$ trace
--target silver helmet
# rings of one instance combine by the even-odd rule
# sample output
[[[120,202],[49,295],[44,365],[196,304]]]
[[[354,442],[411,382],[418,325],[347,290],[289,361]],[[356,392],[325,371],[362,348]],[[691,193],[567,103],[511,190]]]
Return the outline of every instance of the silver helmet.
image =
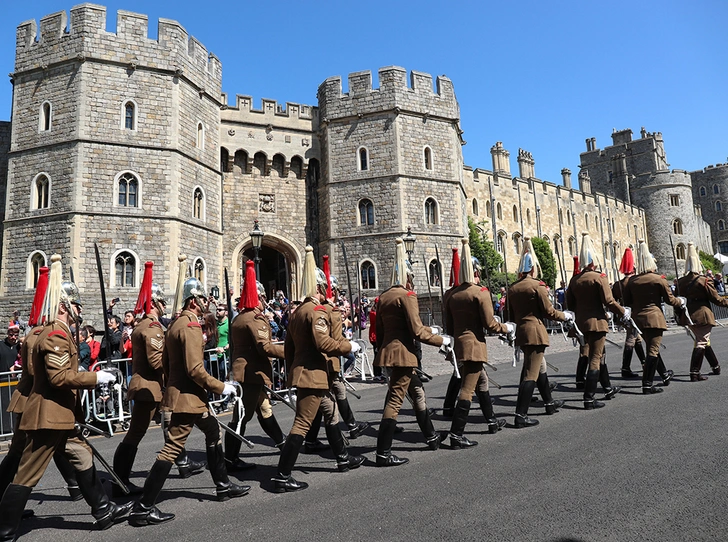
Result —
[[[320,268],[316,267],[316,280],[317,286],[325,292],[328,286],[328,282],[324,273]]]
[[[264,287],[261,282],[260,282],[256,280],[256,284],[257,292],[259,297],[262,297],[267,299],[267,295]]]
[[[340,290],[338,280],[336,276],[332,275],[330,275],[330,280],[332,289],[338,291]]]
[[[183,292],[182,297],[183,303],[186,303],[188,299],[194,298],[204,307],[206,307],[206,296],[204,288],[201,282],[197,278],[191,277],[185,280],[183,287]]]
[[[61,301],[67,304],[74,304],[82,306],[80,298],[80,293],[78,288],[75,283],[68,281],[64,281],[61,285]]]

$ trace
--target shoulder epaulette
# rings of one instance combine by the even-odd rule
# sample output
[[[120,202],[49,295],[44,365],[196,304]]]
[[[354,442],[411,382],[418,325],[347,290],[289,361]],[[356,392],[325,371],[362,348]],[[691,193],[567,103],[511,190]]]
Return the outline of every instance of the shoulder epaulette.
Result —
[[[61,336],[63,338],[67,338],[67,336],[65,332],[61,330],[54,330],[48,334],[48,337],[53,337],[51,336],[57,335]]]
[[[600,273],[600,277],[605,277],[608,276],[604,273]]]
[[[483,286],[483,288],[482,286],[480,290],[481,292],[485,291],[489,291],[487,287]]]
[[[189,322],[187,325],[187,327],[195,327],[200,328],[202,327],[200,323],[198,322]]]
[[[664,274],[662,275],[661,276],[662,279],[666,279],[666,277]]]
[[[40,328],[36,328],[33,332],[34,335],[38,335],[43,332],[43,328],[39,327]]]
[[[416,293],[413,291],[408,291],[407,294],[407,296],[416,296]]]
[[[162,327],[161,323],[158,322],[158,321],[154,321],[149,324],[150,327]]]
[[[257,319],[260,319],[266,321],[269,319],[264,315],[265,314],[259,313],[255,315],[256,320]]]
[[[313,309],[316,311],[326,311],[326,307],[323,305],[318,305]]]
[[[542,286],[546,286],[546,283],[542,281],[539,281],[539,285]]]

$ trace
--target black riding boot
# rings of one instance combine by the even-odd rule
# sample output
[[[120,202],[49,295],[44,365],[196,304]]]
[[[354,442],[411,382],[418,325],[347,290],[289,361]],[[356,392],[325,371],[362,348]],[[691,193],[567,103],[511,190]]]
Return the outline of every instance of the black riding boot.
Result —
[[[130,495],[136,495],[143,493],[143,488],[135,485],[130,482],[129,478],[131,471],[137,452],[137,446],[132,444],[126,443],[122,441],[117,448],[114,455],[113,464],[114,470],[121,480],[126,485]],[[121,497],[125,496],[124,491],[112,480],[112,497]]]
[[[303,436],[295,434],[289,434],[281,451],[278,466],[278,475],[272,479],[275,485],[274,490],[277,493],[283,493],[306,489],[309,485],[304,482],[299,482],[294,479],[291,474],[304,440]]]
[[[538,425],[539,421],[538,420],[530,419],[527,414],[534,391],[536,386],[536,382],[532,380],[523,380],[519,385],[516,408],[515,419],[515,423],[514,424],[516,428],[523,428]]]
[[[208,465],[210,466],[210,470],[214,483],[215,481],[217,496],[219,501],[226,501],[231,498],[240,497],[248,494],[250,490],[250,486],[244,485],[240,486],[234,483],[230,482],[226,467],[222,444],[218,443],[206,447]]]
[[[637,339],[635,345],[634,350],[636,354],[642,365],[644,365],[646,358],[644,348],[641,340]]]
[[[142,526],[156,524],[168,521],[174,519],[175,515],[162,512],[154,505],[171,470],[173,463],[168,461],[156,460],[151,469],[148,475],[143,488],[144,493],[140,500],[135,504],[129,516],[129,523],[133,526]]]
[[[618,386],[612,386],[611,383],[607,366],[604,362],[600,364],[599,377],[599,381],[602,387],[605,394],[604,399],[608,400],[615,396],[616,394],[620,392],[622,388]]]
[[[557,412],[559,408],[563,406],[564,402],[560,400],[555,400],[552,398],[551,387],[548,378],[547,373],[539,373],[536,383],[540,394],[544,403],[546,414],[551,415]]]
[[[655,387],[653,384],[654,377],[658,362],[658,358],[653,356],[647,356],[645,363],[645,367],[643,372],[642,387],[642,394],[650,394],[661,393],[664,389]]]
[[[621,370],[621,374],[623,378],[636,378],[638,375],[631,370],[631,362],[634,348],[625,346],[623,352],[623,357]]]
[[[690,364],[690,381],[693,382],[700,381],[704,381],[708,379],[708,378],[700,373],[701,368],[705,351],[704,349],[693,348]]]
[[[188,478],[194,475],[202,473],[206,467],[206,462],[200,462],[192,461],[188,456],[185,448],[183,448],[175,461],[178,468],[179,475],[183,478]]]
[[[22,448],[19,453],[8,453],[0,464],[0,498],[4,494],[5,490],[10,486],[17,472],[22,456]]]
[[[452,417],[454,413],[454,409],[455,405],[461,385],[462,379],[455,377],[457,376],[453,373],[449,381],[444,400],[442,414],[445,417]]]
[[[87,503],[91,506],[92,514],[95,519],[94,526],[99,530],[104,530],[110,527],[119,519],[127,515],[133,507],[133,501],[120,505],[116,505],[110,501],[97,474],[95,466],[92,467],[84,471],[77,471],[76,476],[80,490]]]
[[[721,369],[715,353],[712,346],[708,345],[705,349],[705,357],[710,365],[714,375],[720,375]]]
[[[452,448],[464,448],[476,446],[478,444],[476,441],[472,441],[463,435],[464,429],[466,425],[469,412],[471,405],[471,401],[465,400],[458,400],[453,417],[449,437],[450,435],[450,444]]]
[[[674,375],[673,371],[667,369],[661,356],[662,355],[658,355],[657,372],[660,376],[663,382],[663,386],[668,386]]]
[[[396,428],[396,420],[390,418],[381,420],[378,434],[376,456],[376,465],[379,467],[392,466],[396,466],[407,463],[409,460],[406,458],[401,458],[392,454],[391,450],[393,438]]]
[[[224,456],[227,470],[233,472],[237,472],[256,468],[255,464],[246,462],[239,458],[238,454],[239,454],[242,442],[226,431],[224,433],[225,452]],[[234,430],[237,428],[237,423],[230,422],[228,426]],[[245,425],[241,425],[240,434],[244,436],[246,428]]]
[[[595,400],[595,395],[599,377],[600,370],[587,370],[584,394],[584,408],[588,410],[604,407],[604,403]]]
[[[264,431],[273,441],[275,447],[281,449],[285,442],[285,438],[275,416],[271,414],[267,419],[260,415],[259,414],[258,420],[261,427]]]
[[[67,457],[64,450],[59,450],[54,453],[53,459],[55,464],[66,483],[66,487],[70,498],[73,501],[77,501],[82,500],[83,496],[79,488],[76,475],[76,471]]]
[[[441,442],[447,438],[448,432],[436,433],[432,422],[429,409],[426,409],[422,411],[415,411],[416,420],[426,440],[428,447],[433,450],[437,450],[439,447]]]
[[[575,379],[576,381],[576,390],[584,389],[585,383],[585,377],[588,366],[589,361],[587,356],[579,356],[577,363]]]
[[[348,454],[343,434],[338,426],[332,426],[326,425],[325,429],[327,437],[336,458],[337,467],[340,472],[345,472],[351,469],[358,468],[364,462],[365,458],[359,455],[353,455]]]
[[[337,399],[337,404],[341,417],[346,424],[349,432],[349,439],[355,439],[363,433],[370,425],[368,422],[357,422],[347,398],[340,400]]]
[[[319,433],[323,415],[320,409],[312,422],[311,426],[305,437],[305,441],[303,449],[303,453],[308,454],[319,454],[323,451],[327,450],[331,447],[317,439]]]
[[[16,484],[10,484],[4,492],[0,506],[2,513],[0,516],[0,541],[4,542],[15,541],[17,538],[17,532],[19,528],[24,510],[33,488]]]
[[[489,433],[493,434],[497,432],[506,424],[505,420],[496,418],[494,414],[492,400],[489,392],[482,392],[476,391],[481,411],[483,414],[487,424]]]

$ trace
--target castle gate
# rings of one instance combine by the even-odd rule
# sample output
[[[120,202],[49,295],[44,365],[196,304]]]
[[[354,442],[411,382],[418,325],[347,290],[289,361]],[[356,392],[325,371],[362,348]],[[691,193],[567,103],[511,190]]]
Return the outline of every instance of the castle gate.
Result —
[[[300,269],[302,265],[301,255],[296,247],[290,242],[274,234],[266,232],[262,244],[259,254],[260,260],[260,275],[257,279],[264,287],[269,300],[273,300],[276,291],[281,290],[289,300],[298,299]],[[244,276],[244,266],[246,261],[255,259],[251,239],[247,238],[244,242],[239,245],[234,252],[235,264],[234,278],[230,283],[237,285],[237,295]]]

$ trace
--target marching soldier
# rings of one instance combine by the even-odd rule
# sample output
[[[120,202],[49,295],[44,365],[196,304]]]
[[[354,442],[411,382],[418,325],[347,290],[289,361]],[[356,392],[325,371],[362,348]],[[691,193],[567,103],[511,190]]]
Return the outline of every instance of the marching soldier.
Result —
[[[48,323],[39,334],[33,356],[33,387],[25,406],[19,428],[27,433],[27,441],[15,478],[5,491],[0,504],[0,540],[15,540],[23,511],[33,488],[39,482],[55,452],[64,448],[76,472],[80,490],[92,510],[95,528],[102,530],[108,528],[118,519],[126,515],[132,506],[131,502],[118,506],[110,501],[104,490],[93,463],[93,453],[88,445],[76,436],[75,423],[81,414],[78,389],[90,389],[101,383],[115,382],[115,376],[107,371],[89,372],[78,372],[78,354],[70,328],[70,324],[80,325],[81,304],[78,289],[72,282],[62,282],[61,256],[56,254],[51,259],[49,286],[44,305],[48,307]]]
[[[445,311],[446,327],[453,335],[455,355],[461,376],[461,384],[459,396],[454,412],[450,433],[450,443],[452,448],[463,448],[477,445],[477,442],[471,441],[463,435],[471,405],[471,399],[477,388],[477,397],[490,433],[495,433],[505,424],[505,420],[495,419],[488,384],[488,377],[483,364],[487,361],[487,349],[484,328],[493,333],[515,333],[515,327],[512,323],[502,324],[495,320],[490,292],[487,288],[478,286],[467,238],[462,240],[462,257],[460,265],[459,285],[452,288],[446,293],[443,303]]]
[[[273,344],[270,322],[264,313],[261,298],[262,285],[256,281],[254,262],[249,259],[246,263],[243,288],[238,306],[239,314],[232,322],[231,328],[232,346],[232,373],[235,380],[241,384],[244,415],[241,422],[238,409],[234,409],[233,418],[229,426],[235,430],[240,422],[240,435],[244,435],[247,423],[256,415],[261,427],[279,449],[284,445],[285,438],[275,417],[265,387],[272,388],[273,367],[270,358],[284,358],[284,345]],[[242,442],[226,432],[225,437],[225,450],[228,469],[236,471],[256,466],[242,461],[238,456]]]
[[[203,335],[199,320],[206,311],[207,303],[202,283],[195,278],[189,278],[184,282],[182,295],[183,307],[182,313],[171,325],[166,335],[162,360],[167,386],[162,400],[161,409],[172,412],[166,441],[147,477],[141,499],[137,502],[129,516],[130,525],[140,526],[160,523],[174,519],[174,515],[161,512],[154,504],[176,459],[182,451],[193,426],[197,426],[205,435],[208,465],[216,488],[218,500],[223,501],[246,495],[251,486],[238,486],[230,481],[227,474],[218,424],[214,416],[210,414],[207,398],[208,392],[225,395],[236,393],[233,385],[224,383],[209,375],[204,369],[203,354]]]
[[[304,301],[291,317],[284,346],[289,386],[297,387],[296,415],[290,432],[282,449],[278,465],[278,475],[273,478],[276,492],[281,493],[305,489],[309,484],[296,481],[291,474],[305,437],[318,410],[322,409],[327,437],[335,456],[338,470],[344,472],[360,466],[364,461],[364,457],[348,455],[344,437],[338,425],[338,408],[330,390],[327,357],[355,353],[361,348],[358,344],[341,337],[334,339],[331,335],[332,322],[330,313],[322,303],[325,299],[327,281],[322,271],[316,268],[312,247],[307,246],[303,272]]]
[[[639,240],[637,259],[639,274],[628,281],[623,293],[625,305],[631,307],[633,319],[641,331],[647,346],[645,365],[643,372],[642,385],[642,394],[653,394],[663,392],[662,388],[658,388],[653,385],[654,377],[660,362],[660,346],[663,332],[667,329],[666,322],[661,307],[662,301],[676,308],[684,308],[687,303],[684,297],[677,298],[673,296],[665,279],[656,273],[657,266],[644,240]],[[666,379],[663,375],[663,385]]]
[[[645,361],[645,355],[641,339],[632,326],[625,327],[626,332],[621,371],[622,378],[635,378],[640,375],[631,371],[631,363],[633,351],[637,354],[638,358],[643,365]],[[619,271],[625,276],[620,280],[615,282],[612,287],[612,294],[617,302],[623,303],[623,292],[628,281],[634,276],[636,271],[634,263],[634,257],[631,248],[627,247],[620,264]]]
[[[605,306],[621,318],[630,314],[614,300],[605,274],[596,269],[602,267],[589,235],[585,232],[582,236],[581,248],[579,258],[582,271],[573,277],[567,290],[567,305],[574,311],[577,325],[584,335],[585,347],[584,353],[588,356],[588,368],[584,390],[584,408],[588,410],[604,407],[604,403],[595,400],[597,383],[601,383],[605,394],[605,399],[610,399],[622,389],[611,384],[605,358],[606,335],[609,328]]]
[[[544,353],[549,344],[548,333],[542,320],[572,321],[575,315],[570,311],[561,312],[555,309],[549,300],[545,282],[539,280],[541,268],[529,237],[525,238],[518,269],[519,280],[512,285],[507,294],[507,306],[516,328],[515,344],[523,351],[524,361],[518,392],[514,425],[517,429],[538,425],[538,421],[527,416],[534,390],[538,386],[547,414],[552,416],[563,405],[563,401],[553,399],[548,379]]]
[[[714,375],[719,375],[721,369],[715,353],[710,343],[710,336],[712,328],[717,324],[711,306],[711,302],[723,307],[728,307],[728,299],[722,297],[717,293],[712,279],[701,274],[702,265],[694,245],[689,242],[688,247],[684,276],[678,280],[678,292],[687,298],[687,310],[693,323],[688,326],[694,338],[694,345],[690,365],[690,382],[708,380],[700,373],[703,357],[707,358]]]
[[[442,415],[446,418],[452,418],[455,412],[455,405],[461,388],[462,380],[453,369],[443,401]],[[452,249],[453,255],[449,284],[451,288],[460,286],[460,260],[457,247]],[[443,314],[445,313],[443,305]],[[447,330],[451,330],[448,326]]]
[[[430,449],[437,450],[447,434],[435,432],[426,403],[424,388],[414,370],[418,365],[415,340],[429,345],[450,347],[452,340],[450,336],[437,336],[437,330],[423,325],[420,319],[417,298],[414,290],[414,275],[409,262],[405,257],[403,239],[397,238],[391,286],[379,296],[379,305],[376,322],[376,334],[379,351],[374,364],[390,369],[389,388],[378,435],[376,457],[376,466],[394,466],[407,463],[409,459],[393,456],[391,449],[398,414],[407,393],[412,400],[416,418]]]
[[[159,320],[164,313],[166,305],[164,294],[159,285],[152,283],[152,272],[153,262],[146,262],[144,276],[134,314],[145,314],[134,328],[131,335],[132,349],[132,376],[128,389],[127,397],[133,404],[129,428],[123,440],[117,448],[114,457],[114,470],[127,487],[131,494],[140,494],[143,489],[129,482],[129,477],[137,452],[138,447],[159,407],[162,398],[163,380],[162,358],[164,346],[164,330]],[[180,475],[184,478],[201,473],[206,464],[190,461],[184,448],[176,460]],[[112,494],[116,497],[124,494],[122,489],[112,480]]]

